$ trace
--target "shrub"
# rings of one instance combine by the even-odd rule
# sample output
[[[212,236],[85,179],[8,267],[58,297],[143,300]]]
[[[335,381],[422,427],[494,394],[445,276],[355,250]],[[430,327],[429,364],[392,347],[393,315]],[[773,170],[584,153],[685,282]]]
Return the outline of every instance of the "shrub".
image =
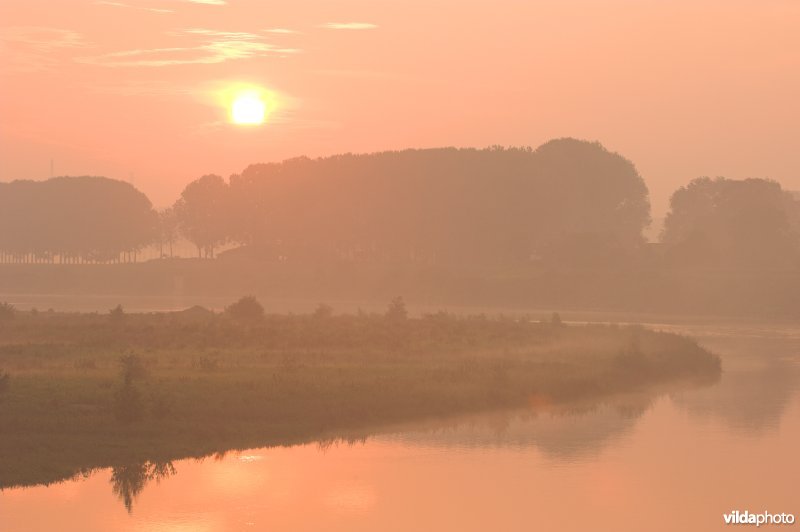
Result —
[[[125,316],[124,310],[121,304],[119,304],[109,311],[109,316],[112,321],[118,322],[123,320]]]
[[[258,321],[264,319],[264,309],[254,296],[244,296],[236,302],[225,308],[225,313],[232,318],[238,321]]]

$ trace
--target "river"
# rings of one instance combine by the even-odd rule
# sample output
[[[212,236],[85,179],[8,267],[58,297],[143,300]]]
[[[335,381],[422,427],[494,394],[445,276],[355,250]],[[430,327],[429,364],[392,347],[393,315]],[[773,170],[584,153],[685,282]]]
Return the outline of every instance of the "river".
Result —
[[[717,384],[702,388],[675,388],[611,398],[598,404],[552,409],[533,404],[528,408],[397,427],[377,427],[365,437],[284,447],[260,448],[162,464],[125,464],[54,485],[7,489],[0,493],[0,531],[9,532],[37,530],[88,531],[368,530],[519,531],[710,531],[727,529],[722,516],[732,510],[800,514],[800,327],[741,324],[691,325],[653,323],[649,326],[692,335],[723,358],[723,376]]]

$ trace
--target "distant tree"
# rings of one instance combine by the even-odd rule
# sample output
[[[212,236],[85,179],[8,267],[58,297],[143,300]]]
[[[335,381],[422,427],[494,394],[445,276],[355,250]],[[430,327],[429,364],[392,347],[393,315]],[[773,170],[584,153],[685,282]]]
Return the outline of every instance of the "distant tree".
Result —
[[[533,151],[534,165],[533,173],[539,186],[536,196],[526,196],[543,217],[544,226],[539,228],[547,239],[561,238],[565,235],[596,235],[595,241],[603,239],[625,247],[634,247],[643,244],[643,231],[650,223],[650,206],[646,184],[631,162],[618,154],[610,152],[599,143],[564,138],[549,141]]]
[[[109,311],[109,318],[113,321],[117,322],[121,321],[125,318],[125,314],[124,309],[120,303]]]
[[[385,315],[386,318],[392,321],[402,321],[407,319],[408,314],[404,300],[400,295],[391,300],[387,308]]]
[[[62,263],[92,262],[133,261],[138,251],[155,240],[157,216],[148,198],[129,183],[101,177],[84,176],[80,177],[58,177],[43,181],[16,181],[0,185],[0,259],[4,262],[55,262],[57,257]]]
[[[623,263],[643,246],[642,230],[649,224],[649,193],[634,164],[597,143],[567,138],[553,140],[537,148],[435,149],[340,155],[317,159],[302,157],[276,163],[252,165],[227,181],[210,173],[188,184],[171,210],[156,214],[147,198],[129,184],[97,177],[57,178],[45,182],[19,181],[0,185],[0,260],[15,262],[53,261],[58,255],[65,262],[135,260],[138,249],[154,241],[171,247],[177,225],[180,233],[197,247],[199,257],[213,257],[219,245],[232,241],[244,243],[255,255],[283,261],[371,261],[383,263],[445,264],[462,268],[505,265],[538,260],[560,266],[591,268],[610,263]]]
[[[165,254],[164,246],[167,246],[169,258],[173,258],[173,247],[179,236],[179,225],[177,216],[174,208],[170,207],[159,211],[159,234],[160,256],[164,258]]]
[[[264,309],[254,296],[246,296],[225,308],[225,314],[238,321],[248,321],[250,322],[262,320],[264,317]]]
[[[260,255],[289,260],[334,260],[412,263],[444,263],[465,267],[527,261],[534,255],[556,262],[582,261],[593,267],[596,257],[625,256],[643,246],[642,230],[650,223],[648,192],[644,182],[631,162],[596,143],[559,138],[534,150],[526,148],[457,149],[453,148],[342,155],[319,159],[297,158],[278,163],[252,165],[230,179],[232,235]],[[592,247],[589,252],[574,251],[586,244]]]
[[[230,212],[229,189],[223,178],[217,175],[208,174],[188,184],[183,191],[179,200],[175,203],[174,208],[180,230],[184,237],[196,246],[200,257],[212,258],[217,247],[227,241],[230,237]]]
[[[333,316],[333,307],[329,305],[324,303],[320,303],[315,310],[313,314],[313,317],[320,320],[329,318]]]
[[[705,177],[693,181],[673,194],[662,234],[662,241],[673,261],[686,265],[697,265],[721,267],[728,269],[785,267],[796,262],[800,248],[800,235],[794,221],[797,214],[797,202],[774,181],[759,179],[734,180],[723,178],[712,179]]]

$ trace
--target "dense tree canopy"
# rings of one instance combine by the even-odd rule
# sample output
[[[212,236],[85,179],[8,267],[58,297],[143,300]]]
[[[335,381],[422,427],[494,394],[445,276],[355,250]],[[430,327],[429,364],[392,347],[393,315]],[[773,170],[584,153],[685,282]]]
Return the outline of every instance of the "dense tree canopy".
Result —
[[[430,149],[357,155],[349,154],[319,159],[297,158],[280,163],[252,165],[231,180],[230,189],[235,214],[232,223],[234,238],[278,257],[331,256],[445,262],[491,262],[517,260],[551,254],[557,241],[591,242],[602,251],[640,246],[643,228],[650,222],[647,188],[632,163],[595,143],[560,138],[535,149]]]
[[[674,193],[671,199],[671,210],[666,219],[662,240],[673,258],[682,264],[734,268],[791,267],[797,259],[800,240],[800,203],[774,181],[759,179],[734,180],[722,178],[712,179],[705,177],[696,179]]]
[[[156,214],[146,196],[127,183],[100,177],[63,177],[46,180],[0,183],[0,258],[4,262],[102,262],[133,259],[137,250],[152,243],[159,243],[162,257],[170,255],[178,233],[196,245],[200,257],[213,257],[217,248],[226,242],[241,243],[256,258],[300,262],[344,260],[470,266],[524,264],[533,261],[559,267],[593,268],[625,263],[644,249],[642,232],[651,220],[647,187],[631,162],[596,143],[559,138],[536,148],[434,149],[339,155],[320,159],[298,158],[278,163],[252,165],[228,181],[210,173],[188,184],[173,206]],[[733,268],[795,267],[800,256],[800,200],[772,181],[757,179],[738,180],[699,178],[675,192],[661,239],[672,265]]]
[[[0,248],[4,261],[46,262],[55,260],[104,262],[118,260],[123,256],[131,257],[135,252],[152,242],[156,233],[157,217],[148,198],[129,183],[100,177],[60,177],[42,181],[16,181],[9,183],[0,183]]]
[[[185,238],[196,245],[200,256],[213,257],[215,248],[229,239],[230,231],[231,208],[228,187],[223,178],[213,174],[208,174],[188,184],[173,207],[181,232]]]

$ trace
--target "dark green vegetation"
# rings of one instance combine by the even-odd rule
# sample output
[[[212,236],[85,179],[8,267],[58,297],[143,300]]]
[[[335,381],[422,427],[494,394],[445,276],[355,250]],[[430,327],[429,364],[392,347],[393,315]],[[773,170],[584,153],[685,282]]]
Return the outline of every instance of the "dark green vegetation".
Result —
[[[688,338],[631,327],[563,324],[556,316],[544,322],[508,318],[460,317],[444,314],[408,318],[402,300],[396,299],[384,315],[334,315],[326,305],[309,315],[238,316],[235,305],[221,315],[196,307],[179,313],[131,314],[119,309],[107,314],[20,313],[0,323],[0,365],[4,368],[0,380],[0,487],[57,481],[93,468],[123,464],[159,463],[231,449],[319,440],[347,431],[405,421],[506,407],[566,403],[691,379],[708,382],[720,374],[719,360]]]

